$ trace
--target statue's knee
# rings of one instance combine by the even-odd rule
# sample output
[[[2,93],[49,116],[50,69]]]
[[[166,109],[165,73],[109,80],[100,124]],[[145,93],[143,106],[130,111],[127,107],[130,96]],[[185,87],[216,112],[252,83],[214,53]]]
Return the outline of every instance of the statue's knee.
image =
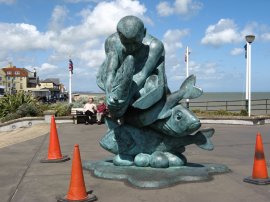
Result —
[[[132,55],[128,55],[125,59],[125,62],[129,64],[134,64],[134,57]]]

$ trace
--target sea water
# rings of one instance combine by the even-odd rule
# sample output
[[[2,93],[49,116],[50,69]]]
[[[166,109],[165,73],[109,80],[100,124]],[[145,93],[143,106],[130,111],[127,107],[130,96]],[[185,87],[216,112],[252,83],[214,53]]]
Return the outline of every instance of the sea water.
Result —
[[[203,95],[198,98],[190,100],[190,108],[193,109],[208,110],[206,111],[224,110],[234,112],[239,112],[242,110],[247,110],[248,104],[245,93],[239,92],[205,92],[207,93],[203,93]],[[263,115],[270,114],[270,92],[252,92],[251,95],[251,114],[256,115]]]
[[[240,100],[245,100],[246,98],[246,97],[245,93],[241,92],[204,92],[203,95],[198,98],[191,100],[194,101],[223,101]],[[270,92],[252,92],[251,94],[251,98],[252,100],[265,99],[270,99]]]
[[[235,112],[239,112],[247,109],[247,102],[246,97],[244,92],[204,92],[201,96],[195,99],[189,99],[191,109],[196,109],[212,111],[215,110],[225,110]],[[256,115],[261,115],[270,114],[270,92],[251,92],[251,114]],[[79,92],[76,92],[77,94],[87,96],[100,97],[104,97],[104,93]],[[181,103],[185,103],[187,101],[182,99]]]

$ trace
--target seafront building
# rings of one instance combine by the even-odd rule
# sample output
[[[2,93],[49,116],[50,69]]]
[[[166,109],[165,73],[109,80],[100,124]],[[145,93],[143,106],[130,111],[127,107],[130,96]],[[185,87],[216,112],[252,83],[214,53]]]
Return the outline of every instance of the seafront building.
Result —
[[[49,100],[52,98],[57,99],[63,96],[63,94],[66,94],[66,90],[63,84],[61,84],[59,78],[49,78],[42,80],[40,80],[35,69],[31,71],[25,68],[19,68],[10,64],[6,67],[0,68],[0,95],[3,95],[4,93],[13,94],[21,91],[25,92],[29,92],[33,94],[33,96],[37,97],[44,100]]]
[[[5,86],[6,80],[5,81],[6,77],[5,73],[1,68],[0,70],[0,95],[3,95],[5,91],[3,90],[5,90]]]
[[[5,80],[4,84],[5,88],[5,92],[8,93],[12,94],[21,91],[26,91],[27,85],[27,80],[28,74],[26,70],[21,68],[17,68],[16,66],[9,66],[11,67],[2,68],[5,74]]]
[[[40,89],[47,90],[48,90],[48,92],[51,98],[52,97],[57,99],[60,98],[60,89],[61,91],[60,84],[60,80],[57,78],[47,78],[47,79],[40,81]]]

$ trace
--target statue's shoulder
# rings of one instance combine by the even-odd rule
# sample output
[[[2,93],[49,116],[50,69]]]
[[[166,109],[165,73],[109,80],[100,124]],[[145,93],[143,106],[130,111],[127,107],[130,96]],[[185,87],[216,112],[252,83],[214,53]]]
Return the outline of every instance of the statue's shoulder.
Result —
[[[108,37],[107,38],[105,42],[105,51],[108,52],[112,49],[115,49],[118,43],[120,43],[120,41],[119,37],[117,33],[115,33],[113,34]]]
[[[164,51],[162,50],[164,50],[164,46],[162,42],[160,40],[149,34],[146,34],[146,35],[143,42],[144,44],[149,45],[150,49],[152,49],[156,50],[156,49]]]
[[[112,34],[106,38],[106,42],[104,43],[111,43],[119,41],[119,37],[117,32]]]

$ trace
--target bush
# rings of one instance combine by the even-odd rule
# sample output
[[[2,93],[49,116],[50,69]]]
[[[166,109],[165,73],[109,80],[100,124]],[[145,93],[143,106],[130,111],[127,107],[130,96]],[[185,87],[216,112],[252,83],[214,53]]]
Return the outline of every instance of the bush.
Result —
[[[39,116],[42,116],[44,111],[46,111],[50,109],[50,107],[51,109],[50,104],[46,104],[42,103],[38,102],[40,103],[36,103],[38,104],[36,105],[38,109],[39,113]]]
[[[1,118],[1,122],[5,122],[16,119],[21,118],[21,117],[19,114],[15,113],[10,113],[11,114],[7,114],[5,117]]]
[[[79,99],[72,103],[72,107],[76,108],[80,108],[84,107],[84,106],[87,102],[88,101],[88,97],[80,97]]]
[[[247,110],[241,110],[240,113],[241,116],[248,116],[248,114]]]
[[[50,105],[49,110],[55,110],[56,112],[56,116],[66,116],[70,115],[71,111],[71,106],[73,106],[69,104],[57,103],[56,104]]]
[[[8,94],[4,96],[4,97],[0,99],[0,118],[2,118],[12,113],[16,113],[16,112],[20,106],[26,103],[31,103],[35,104],[36,102],[36,100],[31,96],[33,95],[23,92],[19,92],[15,94]]]
[[[241,111],[240,113],[225,111],[227,110],[208,111],[203,111],[199,109],[195,109],[193,110],[192,108],[192,110],[196,115],[201,116],[242,116]]]
[[[38,108],[37,105],[36,105],[33,103],[26,103],[22,105],[21,105],[16,112],[16,113],[22,117],[29,116],[37,116],[41,113],[40,112]]]

